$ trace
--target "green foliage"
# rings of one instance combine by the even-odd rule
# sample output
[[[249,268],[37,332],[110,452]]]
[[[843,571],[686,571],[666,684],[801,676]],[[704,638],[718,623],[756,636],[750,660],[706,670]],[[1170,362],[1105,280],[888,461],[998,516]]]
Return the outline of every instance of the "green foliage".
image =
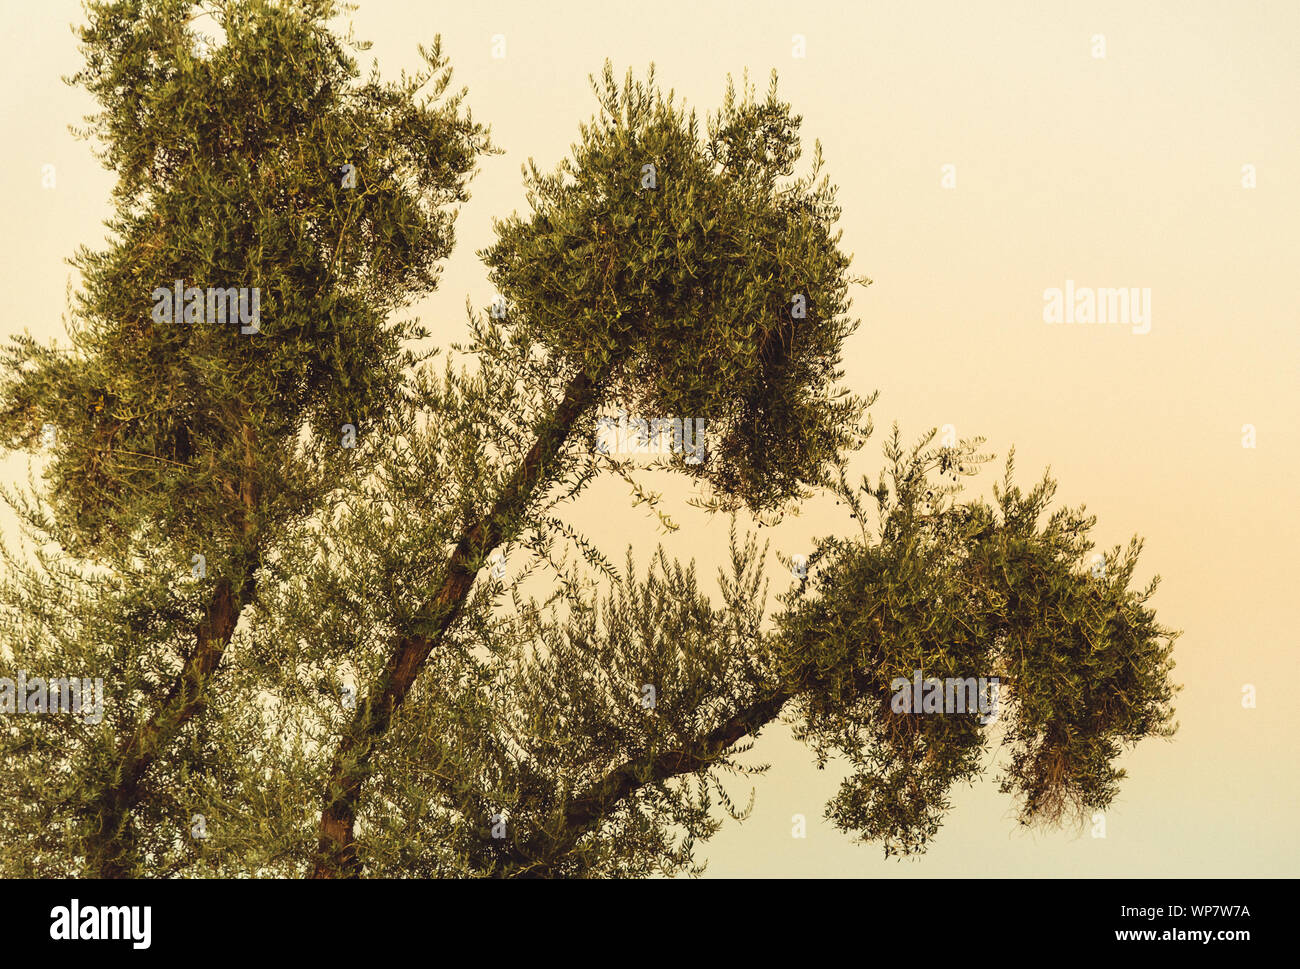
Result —
[[[601,106],[568,159],[548,176],[531,164],[527,173],[531,219],[512,218],[498,223],[498,241],[482,255],[508,304],[512,329],[551,352],[558,364],[601,375],[610,386],[610,399],[644,415],[702,417],[709,429],[709,459],[697,468],[682,466],[757,511],[801,497],[800,484],[819,481],[825,465],[854,442],[861,405],[835,386],[841,344],[857,326],[848,317],[849,257],[840,251],[834,188],[821,175],[820,147],[809,175],[791,180],[800,153],[798,117],[777,96],[775,77],[764,102],[728,87],[722,108],[701,131],[698,120],[653,86],[628,78],[620,89],[608,64],[595,90]]]
[[[1138,543],[1089,568],[1091,517],[1050,508],[1050,480],[1024,494],[1006,478],[991,503],[961,500],[959,481],[985,462],[979,439],[948,448],[888,440],[884,474],[851,486],[848,461],[869,435],[868,405],[838,386],[852,282],[835,227],[839,212],[819,159],[798,179],[799,119],[777,96],[732,91],[703,127],[650,79],[618,85],[609,67],[595,84],[600,110],[554,175],[528,168],[531,216],[505,219],[483,260],[509,307],[503,320],[470,311],[467,337],[440,369],[411,343],[425,333],[399,311],[434,286],[477,157],[494,150],[461,101],[435,43],[419,76],[361,81],[330,2],[107,0],[90,4],[81,83],[101,104],[90,126],[118,180],[107,248],[77,255],[83,276],[65,349],[16,338],[0,372],[0,437],[8,448],[36,448],[45,422],[59,428],[41,483],[7,493],[29,544],[5,550],[0,592],[0,674],[103,676],[106,717],[5,715],[0,724],[0,871],[31,875],[223,875],[608,876],[701,871],[698,845],[747,810],[730,783],[764,768],[743,757],[761,730],[785,716],[822,765],[850,766],[827,815],[842,828],[900,855],[923,850],[939,829],[953,784],[975,780],[1003,747],[1002,782],[1029,824],[1107,805],[1123,775],[1116,758],[1138,739],[1172,733],[1171,641],[1133,582]],[[593,449],[597,415],[620,404],[648,417],[704,417],[710,453],[703,464],[664,463],[704,484],[701,506],[732,511],[731,557],[712,598],[691,565],[658,553],[618,565],[567,514],[596,480],[617,475],[672,528],[644,470]],[[763,549],[736,522],[786,509],[818,489],[836,495],[858,526],[823,539],[768,619]],[[244,335],[235,322],[154,319],[151,293],[173,283],[261,289],[261,332]],[[1001,716],[900,714],[891,704],[895,679],[998,676]],[[209,18],[223,36],[200,51],[196,33]],[[356,448],[340,446],[342,424],[357,425]],[[190,575],[191,554],[203,553],[208,571]]]
[[[452,247],[452,206],[466,199],[465,183],[487,141],[455,97],[444,98],[451,76],[436,44],[426,55],[427,71],[394,84],[358,80],[355,61],[326,25],[333,3],[215,3],[205,11],[226,38],[208,57],[198,53],[192,4],[167,0],[121,0],[90,4],[90,22],[80,31],[88,65],[73,78],[101,103],[89,130],[105,144],[104,162],[118,174],[110,243],[104,251],[81,250],[75,261],[83,276],[68,350],[47,349],[21,338],[5,356],[0,434],[9,446],[33,446],[47,421],[59,429],[47,478],[56,511],[89,546],[149,528],[148,542],[229,547],[253,525],[249,517],[283,514],[308,502],[293,454],[301,431],[336,441],[345,422],[365,430],[382,419],[415,357],[402,344],[424,333],[415,324],[391,319],[393,311],[436,284],[437,264]],[[180,279],[188,286],[259,288],[261,333],[243,335],[237,322],[153,320],[154,290]],[[356,188],[343,188],[342,164],[355,167]]]
[[[450,73],[436,43],[426,55],[427,70],[394,83],[360,79],[347,45],[327,27],[336,4],[307,2],[180,3],[169,0],[118,0],[89,4],[81,38],[87,66],[71,80],[87,89],[100,104],[85,133],[99,139],[105,164],[118,175],[106,249],[77,253],[83,283],[71,310],[68,347],[43,347],[21,336],[0,357],[0,438],[9,448],[38,448],[47,424],[55,427],[40,503],[18,508],[34,542],[76,555],[59,566],[96,583],[36,611],[15,587],[8,601],[14,668],[44,669],[39,642],[64,642],[68,669],[106,677],[116,698],[112,730],[91,731],[62,749],[55,763],[86,781],[76,800],[45,805],[60,831],[73,821],[78,837],[136,843],[131,851],[112,850],[114,865],[149,856],[162,866],[178,823],[166,807],[184,755],[163,747],[178,739],[201,765],[214,759],[191,689],[223,648],[284,528],[321,508],[340,481],[373,469],[385,425],[417,356],[408,344],[425,331],[392,314],[436,284],[439,262],[453,246],[452,217],[487,138],[449,89]],[[241,334],[239,320],[156,318],[153,292],[181,278],[187,286],[259,289],[261,332]],[[126,829],[120,803],[132,764],[153,765]],[[49,729],[44,718],[17,718],[18,746]],[[198,30],[209,23],[224,36],[201,53]],[[358,427],[358,448],[340,448],[342,425]],[[166,817],[170,833],[150,841],[154,817]],[[346,188],[340,166],[353,165],[357,184]],[[190,581],[194,555],[204,556],[204,574]]]
[[[906,452],[896,432],[885,449],[891,464],[876,486],[840,494],[863,513],[862,498],[876,505],[882,539],[875,544],[827,540],[811,558],[816,574],[781,621],[788,668],[798,685],[799,734],[812,743],[823,765],[831,752],[845,755],[855,768],[827,813],[836,824],[899,854],[922,850],[939,828],[953,784],[974,779],[987,765],[992,730],[974,712],[937,715],[899,711],[892,706],[895,679],[912,682],[916,671],[937,679],[997,678],[1000,684],[998,727],[1009,762],[1001,788],[1022,798],[1021,821],[1059,822],[1068,811],[1080,816],[1108,806],[1124,773],[1112,763],[1127,743],[1172,733],[1171,646],[1176,634],[1159,625],[1146,603],[1156,584],[1140,592],[1128,589],[1140,545],[1107,557],[1105,570],[1086,562],[1094,519],[1068,508],[1045,515],[1056,485],[1048,477],[1026,494],[1011,483],[1011,460],[994,505],[957,502],[940,476],[971,474],[982,460],[976,440],[954,448],[932,448],[933,432]]]
[[[530,600],[507,621],[491,627],[489,660],[472,663],[455,677],[443,666],[424,679],[424,692],[390,739],[395,754],[412,767],[375,783],[371,805],[403,804],[399,811],[376,810],[368,816],[363,852],[368,870],[400,870],[433,875],[641,875],[692,867],[694,843],[712,835],[720,826],[711,809],[728,803],[726,791],[714,780],[672,784],[654,780],[652,765],[664,754],[690,748],[764,688],[763,674],[752,652],[760,640],[761,588],[752,545],[737,559],[744,571],[724,578],[724,606],[716,609],[700,590],[693,569],[669,561],[661,549],[641,578],[629,553],[623,576],[598,603],[593,595],[566,598],[562,612]],[[626,764],[647,766],[644,785],[589,819],[577,809],[607,775]],[[492,818],[504,816],[504,838],[491,837]],[[714,766],[744,772],[731,760],[742,747]]]

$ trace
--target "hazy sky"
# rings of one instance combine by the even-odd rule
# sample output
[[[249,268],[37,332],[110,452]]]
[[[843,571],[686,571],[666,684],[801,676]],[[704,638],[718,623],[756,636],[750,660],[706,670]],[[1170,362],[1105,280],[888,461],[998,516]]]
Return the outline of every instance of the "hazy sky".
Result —
[[[1165,577],[1154,603],[1164,623],[1185,630],[1176,650],[1181,732],[1172,742],[1148,741],[1123,760],[1130,775],[1099,839],[1088,831],[1024,834],[992,781],[956,791],[949,819],[924,859],[887,862],[819,819],[838,782],[780,727],[764,733],[752,758],[771,762],[750,821],[730,824],[703,852],[713,874],[953,875],[1297,875],[1297,750],[1295,593],[1297,402],[1300,175],[1300,6],[1293,2],[757,2],[419,2],[363,0],[352,21],[388,76],[417,65],[415,45],[440,33],[473,109],[507,153],[487,160],[461,217],[440,293],[416,309],[444,343],[461,336],[466,296],[483,306],[494,296],[474,252],[492,240],[491,219],[524,206],[519,167],[530,155],[548,169],[564,154],[595,107],[586,77],[610,57],[619,73],[655,63],[660,81],[705,113],[719,103],[727,74],[748,71],[763,88],[773,67],[842,190],[844,244],[874,285],[854,298],[863,326],[846,347],[847,380],[857,391],[881,390],[874,418],[883,432],[897,419],[908,437],[950,423],[960,436],[983,434],[1000,460],[1014,443],[1022,484],[1051,464],[1064,502],[1088,504],[1105,545],[1147,538],[1141,574]],[[82,18],[77,2],[3,0],[7,55],[0,62],[0,107],[7,150],[0,280],[11,304],[4,332],[59,335],[73,249],[101,240],[112,178],[67,130],[91,105],[59,79],[79,65],[69,24]],[[613,484],[595,491],[574,516],[616,561],[631,541],[645,558],[657,540],[712,572],[725,550],[727,522],[674,510],[684,529],[668,538]],[[1150,328],[1045,324],[1044,290],[1074,286],[1150,289]],[[770,532],[774,548],[797,553],[813,535],[852,531],[831,500]],[[858,464],[875,475],[881,433]],[[26,459],[9,458],[0,476],[26,476]],[[809,818],[806,839],[790,836],[795,813]],[[999,462],[970,486],[986,496]],[[1242,708],[1243,685],[1258,688],[1258,708]],[[1242,447],[1244,424],[1254,425],[1257,447]],[[41,187],[45,164],[55,165],[55,188]],[[505,35],[505,58],[493,58],[493,35]],[[1248,164],[1257,187],[1242,186]]]

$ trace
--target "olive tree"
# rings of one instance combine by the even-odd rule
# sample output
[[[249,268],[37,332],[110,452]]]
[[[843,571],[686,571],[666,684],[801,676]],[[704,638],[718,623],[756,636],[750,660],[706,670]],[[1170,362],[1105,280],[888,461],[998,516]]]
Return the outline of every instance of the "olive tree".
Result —
[[[17,337],[4,358],[0,430],[8,447],[47,450],[41,481],[8,494],[29,538],[29,556],[9,551],[4,586],[5,665],[26,675],[102,677],[105,716],[5,713],[0,806],[4,870],[24,874],[360,876],[594,876],[700,871],[697,845],[747,809],[733,801],[729,779],[761,769],[744,757],[763,728],[783,718],[819,762],[850,765],[826,816],[850,835],[901,855],[921,851],[938,832],[952,789],[995,764],[1025,823],[1054,823],[1107,806],[1124,774],[1116,759],[1138,739],[1172,733],[1172,632],[1159,624],[1134,576],[1140,542],[1098,556],[1083,509],[1053,508],[1050,478],[1025,492],[1007,471],[988,499],[965,499],[962,484],[988,460],[980,440],[888,437],[879,474],[860,472],[875,402],[845,389],[840,358],[854,331],[850,258],[840,247],[840,210],[818,148],[804,165],[799,118],[777,92],[728,85],[719,108],[701,119],[649,77],[593,77],[598,109],[556,169],[525,168],[528,212],[502,219],[481,258],[500,299],[467,313],[465,337],[443,359],[403,307],[432,290],[478,158],[496,150],[455,93],[438,44],[425,52],[427,72],[392,83],[361,79],[331,2],[108,0],[90,4],[83,83],[102,106],[90,123],[118,180],[109,247],[77,256],[82,275],[65,348]],[[705,513],[731,518],[730,556],[713,589],[664,547],[611,559],[605,534],[583,532],[574,511],[594,482],[615,478],[672,533],[673,508],[651,485],[678,478]],[[784,588],[772,589],[756,530],[826,493],[844,509],[844,532],[821,538]],[[648,463],[601,443],[615,412],[669,444]],[[953,707],[934,685],[979,679],[997,690]],[[209,17],[221,35],[196,43]]]

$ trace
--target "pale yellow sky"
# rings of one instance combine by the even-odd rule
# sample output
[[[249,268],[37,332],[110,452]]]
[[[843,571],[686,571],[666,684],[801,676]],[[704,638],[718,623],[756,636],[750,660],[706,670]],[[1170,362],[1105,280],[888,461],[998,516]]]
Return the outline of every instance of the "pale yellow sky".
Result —
[[[487,160],[458,223],[458,242],[438,294],[418,309],[444,343],[460,337],[466,295],[482,306],[493,297],[474,251],[491,241],[491,218],[524,206],[519,167],[530,155],[547,168],[564,154],[594,107],[586,79],[609,56],[619,72],[655,63],[660,80],[705,113],[718,104],[728,74],[748,70],[762,86],[773,66],[841,189],[845,246],[876,284],[855,299],[863,325],[846,349],[848,380],[856,390],[881,389],[877,425],[900,421],[908,435],[951,422],[960,435],[984,434],[999,457],[1014,443],[1022,481],[1052,465],[1063,502],[1087,502],[1106,545],[1145,535],[1144,573],[1165,576],[1155,604],[1165,622],[1186,631],[1177,648],[1181,733],[1171,742],[1147,742],[1123,761],[1131,773],[1100,840],[1079,832],[1025,834],[1015,829],[1013,806],[988,782],[955,792],[955,808],[927,857],[890,863],[819,820],[837,781],[780,728],[763,735],[755,756],[772,763],[749,822],[729,825],[703,852],[714,875],[1297,875],[1297,737],[1300,715],[1286,695],[1297,671],[1292,558],[1300,533],[1295,498],[1300,449],[1296,420],[1300,312],[1293,282],[1300,249],[1300,6],[1292,2],[711,2],[424,3],[364,0],[352,20],[388,76],[416,65],[415,45],[440,33],[472,106],[507,154]],[[0,279],[11,303],[4,331],[58,335],[72,250],[101,239],[111,177],[66,130],[90,105],[58,78],[79,66],[70,24],[82,15],[75,1],[4,2],[0,108],[8,155],[0,177],[6,201]],[[1118,326],[1046,326],[1042,291],[1071,279],[1077,286],[1150,288],[1153,326],[1144,336]],[[616,560],[629,541],[648,552],[660,535],[613,484],[594,493],[576,517]],[[725,548],[727,525],[683,511],[669,550],[713,568]],[[799,551],[812,535],[848,529],[828,500],[770,533],[783,552]],[[1241,708],[1242,684],[1258,686],[1258,709]],[[808,815],[807,839],[790,837],[794,813]],[[1258,447],[1242,448],[1242,424],[1256,426]],[[0,475],[25,475],[25,460],[9,458]],[[42,189],[42,165],[55,165],[57,187]],[[1255,165],[1257,188],[1242,188],[1242,165]],[[942,165],[955,165],[956,188],[941,187]],[[495,34],[506,35],[506,57],[491,57]],[[793,34],[806,38],[806,58],[792,57]],[[1094,34],[1105,35],[1106,58],[1093,58]],[[860,467],[875,474],[875,446]],[[972,486],[987,495],[989,474]]]

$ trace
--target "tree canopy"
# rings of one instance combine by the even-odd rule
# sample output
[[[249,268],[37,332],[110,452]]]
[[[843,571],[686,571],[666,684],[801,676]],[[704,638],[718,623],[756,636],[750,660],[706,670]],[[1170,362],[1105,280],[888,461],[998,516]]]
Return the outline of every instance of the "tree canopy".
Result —
[[[393,82],[359,74],[359,43],[336,32],[333,0],[95,0],[80,31],[86,67],[74,77],[99,103],[85,130],[117,178],[106,248],[76,253],[81,279],[63,346],[14,337],[0,360],[0,440],[44,455],[40,481],[5,494],[24,526],[26,548],[5,548],[0,675],[102,677],[104,717],[3,714],[0,728],[0,868],[12,875],[540,876],[635,875],[701,870],[698,844],[748,809],[732,800],[730,778],[759,770],[745,755],[763,728],[783,718],[819,762],[849,765],[826,816],[846,833],[898,855],[922,851],[937,834],[955,784],[976,779],[1001,751],[1001,789],[1018,799],[1022,823],[1056,823],[1109,805],[1124,774],[1116,759],[1139,739],[1173,732],[1172,642],[1134,578],[1140,541],[1097,557],[1085,509],[1053,508],[1050,478],[1024,492],[1007,469],[990,500],[963,498],[962,482],[988,461],[980,440],[906,442],[895,424],[878,476],[860,474],[874,404],[842,386],[841,353],[856,329],[850,294],[870,281],[852,274],[820,148],[804,163],[801,120],[777,89],[728,84],[719,109],[701,120],[649,76],[620,81],[609,64],[593,80],[597,111],[555,169],[526,168],[528,211],[498,220],[495,242],[479,254],[502,300],[467,314],[466,337],[443,362],[407,306],[435,289],[474,170],[496,147],[469,110],[437,41],[422,52],[427,69]],[[596,480],[619,477],[672,528],[671,512],[645,482],[662,472],[685,478],[707,511],[731,517],[730,557],[716,591],[663,547],[613,561],[569,513]],[[745,523],[774,521],[817,494],[833,494],[845,510],[845,533],[823,537],[770,611],[766,548]],[[643,416],[703,418],[704,460],[669,452],[648,467],[595,447],[599,419],[617,409]],[[999,715],[898,711],[897,680],[997,677]],[[211,290],[259,292],[257,325],[207,311]],[[181,298],[168,318],[155,305],[178,285]]]

